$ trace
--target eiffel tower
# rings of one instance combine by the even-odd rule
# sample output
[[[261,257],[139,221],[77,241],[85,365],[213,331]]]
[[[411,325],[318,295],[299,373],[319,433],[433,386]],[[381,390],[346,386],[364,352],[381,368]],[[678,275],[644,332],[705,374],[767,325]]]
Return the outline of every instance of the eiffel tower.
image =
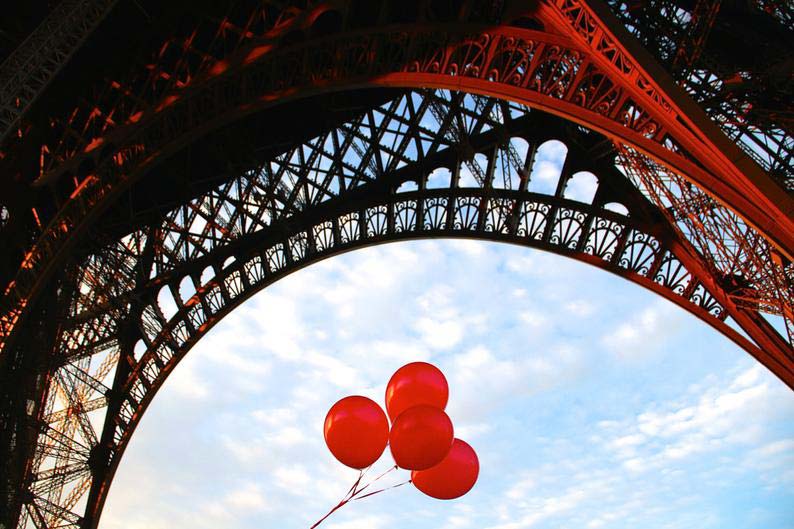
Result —
[[[208,330],[248,297],[300,267],[351,249],[397,240],[460,237],[509,242],[583,261],[645,287],[694,314],[746,350],[790,387],[794,387],[794,9],[788,0],[258,0],[167,2],[151,0],[35,0],[6,3],[0,26],[0,434],[0,528],[96,528],[115,472],[143,413],[175,365]],[[536,155],[552,139],[568,148],[557,186],[550,191],[536,188]],[[591,201],[572,200],[568,185],[585,174],[598,182]]]

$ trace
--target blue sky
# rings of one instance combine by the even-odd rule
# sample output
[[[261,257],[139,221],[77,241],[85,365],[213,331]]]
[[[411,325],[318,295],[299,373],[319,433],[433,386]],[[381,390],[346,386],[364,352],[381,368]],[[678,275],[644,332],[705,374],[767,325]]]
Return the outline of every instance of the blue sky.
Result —
[[[339,256],[297,272],[258,294],[216,326],[176,369],[147,412],[122,461],[102,518],[103,528],[307,528],[342,496],[357,474],[335,461],[323,443],[322,424],[327,409],[342,396],[361,393],[381,402],[390,373],[408,361],[427,360],[441,367],[450,382],[449,414],[460,437],[477,449],[481,463],[480,481],[466,497],[448,502],[432,500],[408,485],[347,506],[321,525],[325,529],[381,529],[401,527],[445,529],[604,528],[702,528],[715,527],[779,529],[794,527],[794,400],[791,391],[732,343],[689,314],[645,290],[602,271],[553,255],[504,244],[440,240],[383,245]],[[376,467],[384,470],[391,464],[388,452]]]

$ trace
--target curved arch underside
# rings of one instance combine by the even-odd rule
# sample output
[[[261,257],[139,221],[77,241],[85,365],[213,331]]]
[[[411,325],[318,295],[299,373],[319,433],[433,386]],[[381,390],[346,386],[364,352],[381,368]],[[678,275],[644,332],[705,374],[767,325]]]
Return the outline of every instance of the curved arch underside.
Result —
[[[223,161],[236,177],[220,176],[207,191],[177,207],[163,205],[125,220],[141,227],[121,237],[112,229],[119,215],[92,230],[86,258],[71,264],[73,296],[55,346],[60,366],[53,371],[46,422],[34,468],[28,514],[43,511],[53,520],[96,527],[115,469],[148,404],[178,362],[215,323],[249,297],[285,274],[338,253],[374,244],[418,238],[464,237],[517,244],[580,260],[630,280],[678,304],[738,343],[790,384],[792,372],[734,327],[754,331],[748,313],[737,305],[690,246],[615,164],[612,156],[597,156],[604,145],[603,137],[549,115],[501,100],[454,92],[427,90],[403,93],[285,150]],[[567,148],[558,175],[539,190],[542,152],[561,139]],[[594,175],[597,183],[587,203],[566,198],[569,185],[582,171]],[[173,300],[174,310],[161,302],[163,295]],[[617,203],[626,214],[605,208]],[[85,501],[84,513],[75,512],[79,501]]]
[[[192,42],[169,43],[183,55],[155,57],[159,67],[135,73],[126,85],[109,86],[98,99],[55,122],[38,183],[57,189],[59,206],[6,291],[0,316],[0,355],[36,345],[49,355],[40,377],[47,387],[37,412],[41,420],[33,435],[21,527],[96,527],[116,467],[143,412],[175,365],[210,327],[255,292],[292,271],[338,253],[373,244],[426,237],[466,237],[519,244],[587,262],[650,289],[698,316],[751,353],[785,382],[794,388],[794,209],[790,198],[745,158],[663,78],[652,75],[653,65],[630,54],[592,9],[577,0],[544,0],[514,17],[529,16],[529,30],[487,19],[410,25],[387,20],[363,30],[341,24],[318,31],[328,13],[349,13],[350,2],[335,0],[294,11],[259,35],[229,38],[222,24],[217,36],[235,41],[220,55],[194,49]],[[561,140],[568,149],[552,187],[537,190],[539,152],[548,140]],[[300,137],[278,109],[317,102],[318,117]],[[41,346],[23,324],[45,321],[34,309],[46,295],[58,319]],[[568,198],[569,183],[580,172],[592,173],[597,181],[592,198],[583,202]],[[789,334],[781,337],[760,313],[782,315]],[[173,313],[157,300],[166,293],[176,304]],[[159,181],[172,183],[170,195],[156,189]],[[324,106],[340,103],[346,109],[324,112]],[[270,128],[267,140],[256,134]]]
[[[287,37],[312,31],[312,24],[334,6],[322,6],[297,15],[273,37],[241,48],[195,71],[180,72],[188,81],[169,91],[158,92],[159,104],[144,107],[127,100],[111,104],[112,126],[107,121],[94,133],[75,138],[70,132],[53,144],[40,180],[43,184],[76,171],[88,172],[25,258],[15,280],[7,288],[0,329],[8,342],[26,315],[25,307],[38,295],[53,273],[90,226],[128,188],[160,162],[212,130],[280,102],[325,92],[360,87],[431,87],[463,90],[516,101],[560,116],[603,133],[622,146],[624,163],[634,165],[634,150],[661,164],[647,173],[670,172],[669,178],[656,178],[660,206],[673,195],[683,216],[708,216],[700,205],[692,210],[690,197],[679,197],[676,178],[699,189],[699,202],[708,202],[708,208],[727,208],[730,228],[742,235],[718,241],[726,246],[752,238],[761,242],[744,246],[745,253],[754,257],[750,300],[792,320],[789,275],[794,254],[794,201],[694,109],[682,110],[681,94],[664,89],[623,46],[587,5],[574,0],[548,0],[529,10],[544,30],[527,30],[512,26],[489,26],[464,24],[393,26],[343,32],[294,44]],[[66,130],[94,130],[96,112],[75,112]],[[710,255],[723,273],[730,274],[731,260]]]
[[[246,256],[236,253],[233,260],[210,262],[214,277],[202,283],[192,277],[187,280],[196,285],[197,293],[186,299],[179,294],[182,281],[162,287],[171,292],[179,308],[161,329],[162,316],[155,304],[145,307],[142,319],[147,330],[140,353],[120,390],[125,397],[112,421],[104,427],[111,428],[113,443],[107,455],[108,474],[96,486],[96,503],[88,503],[96,511],[87,514],[98,518],[116,468],[144,412],[176,365],[217,322],[257,292],[293,271],[346,251],[387,242],[428,238],[459,237],[511,243],[544,250],[581,261],[613,273],[660,294],[702,319],[746,349],[759,351],[724,321],[728,314],[703,283],[678,260],[673,250],[651,235],[631,225],[628,219],[572,201],[512,191],[486,193],[473,189],[436,189],[405,193],[380,203],[364,202],[357,208],[306,226],[297,219],[298,226],[280,233],[278,239]]]

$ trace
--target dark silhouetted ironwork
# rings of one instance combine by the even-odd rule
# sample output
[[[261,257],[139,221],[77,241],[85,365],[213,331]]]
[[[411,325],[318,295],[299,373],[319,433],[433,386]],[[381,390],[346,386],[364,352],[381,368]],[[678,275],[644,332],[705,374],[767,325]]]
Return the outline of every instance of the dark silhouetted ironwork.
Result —
[[[25,38],[23,34],[3,64],[3,137],[0,153],[0,285],[4,293],[0,309],[0,457],[7,462],[0,481],[3,504],[0,521],[5,527],[96,527],[116,469],[142,414],[172,369],[212,326],[254,293],[296,269],[347,250],[392,241],[440,237],[462,237],[519,244],[586,262],[651,290],[691,312],[749,352],[788,385],[794,387],[794,204],[792,197],[791,47],[792,13],[786,2],[729,3],[724,0],[492,0],[196,2],[186,9],[167,2],[64,2]],[[536,153],[552,139],[567,148],[558,182],[550,189],[537,186]],[[571,197],[569,184],[585,172],[596,176],[592,198]],[[735,33],[752,43],[755,62],[733,49]],[[92,17],[59,18],[59,10],[91,7]],[[63,33],[72,22],[80,30],[66,38]]]

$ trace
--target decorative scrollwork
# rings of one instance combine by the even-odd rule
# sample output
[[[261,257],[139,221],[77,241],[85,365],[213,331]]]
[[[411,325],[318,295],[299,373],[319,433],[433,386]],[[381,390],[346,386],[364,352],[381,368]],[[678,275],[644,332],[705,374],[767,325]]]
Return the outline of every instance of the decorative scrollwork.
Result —
[[[602,72],[597,70],[593,65],[588,65],[587,70],[580,81],[575,93],[574,98],[580,106],[591,109],[599,114],[606,116],[610,114],[620,100],[623,92],[609,77]]]
[[[408,200],[395,203],[395,216],[394,229],[396,233],[414,231],[417,221],[417,201],[413,200]]]
[[[618,73],[626,78],[633,79],[637,87],[647,94],[661,110],[669,114],[673,114],[673,108],[654,83],[636,68],[633,61],[626,53],[620,45],[603,31],[598,30],[601,26],[589,7],[580,0],[554,0],[553,4],[564,17],[568,19],[576,30],[592,48],[596,52],[612,64]]]
[[[191,338],[191,334],[184,320],[180,320],[174,327],[171,332],[171,335],[176,342],[181,347]],[[236,279],[239,279],[239,272],[235,270],[235,273],[226,279],[227,287],[230,285],[234,286]],[[237,294],[243,291],[240,289],[236,289]],[[237,297],[233,295],[232,297]]]
[[[447,221],[447,216],[449,200],[447,197],[434,197],[425,199],[424,204],[424,230],[442,230],[446,227]]]
[[[585,252],[611,262],[621,236],[625,227],[618,222],[598,217],[591,220],[591,227],[584,248]]]
[[[550,242],[556,245],[560,245],[572,250],[576,248],[580,237],[581,237],[586,216],[583,212],[563,207],[557,209],[550,238]]]
[[[262,260],[260,256],[256,256],[245,264],[245,272],[247,276],[250,283],[258,283],[264,277],[265,273],[264,268],[262,264]]]
[[[693,279],[692,275],[676,257],[668,250],[663,257],[658,271],[654,277],[654,281],[680,295],[684,294]]]
[[[516,86],[521,86],[530,68],[531,61],[535,54],[538,47],[536,43],[530,40],[511,36],[500,38],[494,51],[490,66],[491,70],[497,73],[492,77],[496,80]]]
[[[627,99],[622,108],[620,114],[622,116],[621,120],[624,125],[647,138],[654,138],[660,129],[659,125],[649,113],[645,110],[636,105],[633,101]]]
[[[279,271],[285,267],[287,263],[283,245],[279,243],[271,247],[266,250],[266,261],[271,272],[275,272]]]
[[[372,237],[381,236],[386,234],[388,230],[388,208],[384,204],[373,208],[369,208],[366,210],[367,228],[367,236]]]
[[[479,215],[480,199],[476,197],[460,197],[455,200],[455,204],[453,225],[455,230],[467,230],[476,231]]]
[[[445,71],[450,75],[457,75],[469,77],[480,77],[481,73],[485,70],[487,64],[489,47],[492,39],[491,35],[484,33],[477,35],[469,36],[462,39],[461,42],[455,44],[453,49],[449,53],[446,63]]]
[[[507,234],[511,231],[511,222],[516,206],[515,201],[508,199],[493,198],[488,200],[484,227],[485,231]]]
[[[301,260],[306,256],[308,249],[308,238],[306,232],[299,232],[288,239],[288,248],[293,261],[297,261]]]
[[[206,321],[206,316],[201,306],[199,305],[195,305],[188,311],[188,320],[191,326],[195,329],[197,329],[203,325]]]
[[[316,251],[321,252],[329,249],[334,246],[334,233],[332,221],[327,221],[313,227],[313,238]]]
[[[212,311],[215,312],[219,311],[222,307],[224,302],[220,287],[216,285],[210,289],[205,297],[206,302]]]
[[[360,225],[359,214],[356,212],[341,216],[339,219],[340,237],[340,241],[344,244],[358,240],[360,236]]]
[[[234,298],[238,296],[244,292],[244,287],[239,270],[228,276],[224,282],[225,289],[229,293],[230,297]],[[295,244],[290,247],[299,247],[299,244]]]
[[[564,97],[573,81],[581,64],[582,57],[579,52],[548,44],[544,49],[540,64],[536,69],[533,78],[530,83],[532,89],[549,96],[559,99]]]
[[[519,219],[519,224],[516,231],[517,235],[533,240],[541,240],[545,231],[551,207],[548,203],[542,203],[526,201],[521,204],[521,213]]]
[[[652,235],[635,230],[631,230],[623,252],[618,262],[620,267],[642,275],[648,274],[652,265],[656,259],[661,247],[660,242]]]
[[[725,309],[700,282],[689,297],[691,302],[699,306],[719,320],[724,320],[727,316]]]

